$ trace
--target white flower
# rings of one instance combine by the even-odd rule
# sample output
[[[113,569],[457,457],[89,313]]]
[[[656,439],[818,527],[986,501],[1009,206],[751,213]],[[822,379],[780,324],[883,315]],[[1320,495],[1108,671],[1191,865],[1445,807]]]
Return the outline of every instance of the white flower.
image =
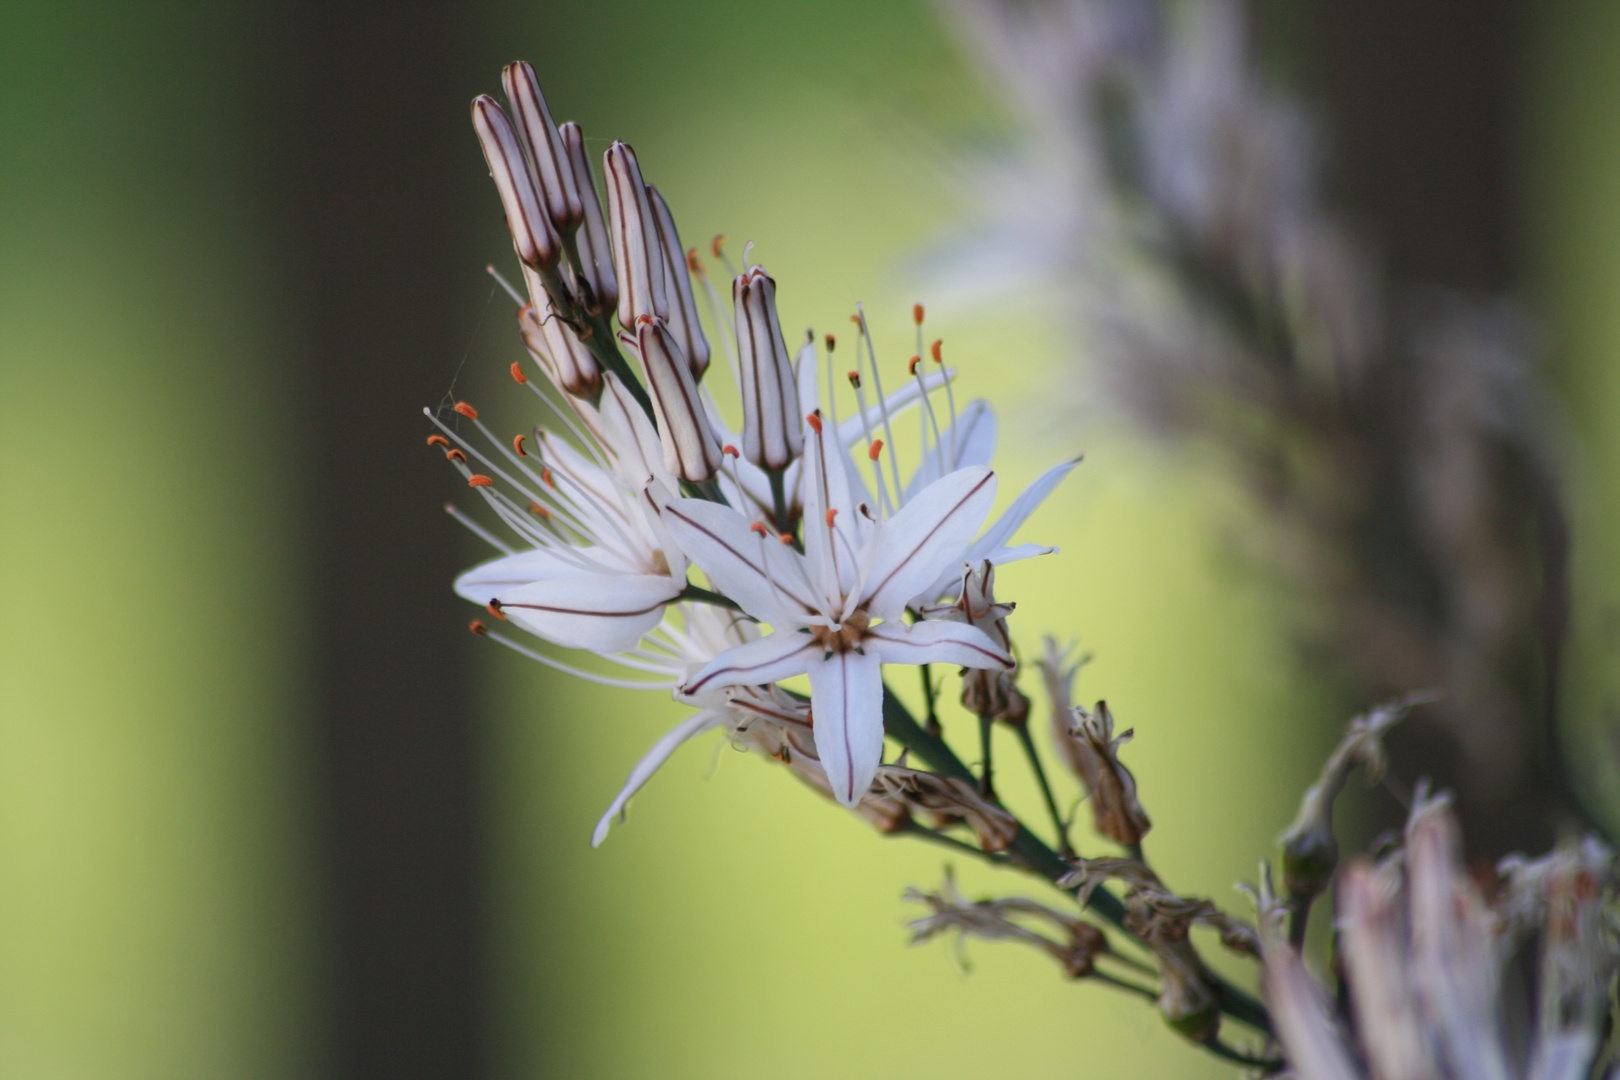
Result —
[[[956,471],[928,486],[891,518],[881,519],[867,506],[852,503],[843,451],[824,433],[820,415],[810,414],[805,435],[804,554],[795,551],[730,507],[692,499],[669,500],[663,507],[663,519],[678,544],[718,589],[776,632],[728,650],[685,682],[688,694],[723,686],[762,685],[806,673],[811,682],[811,706],[820,758],[838,802],[853,807],[867,791],[881,762],[883,737],[881,664],[944,662],[969,667],[1012,667],[1012,658],[976,627],[942,622],[903,623],[907,603],[949,567],[956,567],[995,499],[995,476],[983,465]]]

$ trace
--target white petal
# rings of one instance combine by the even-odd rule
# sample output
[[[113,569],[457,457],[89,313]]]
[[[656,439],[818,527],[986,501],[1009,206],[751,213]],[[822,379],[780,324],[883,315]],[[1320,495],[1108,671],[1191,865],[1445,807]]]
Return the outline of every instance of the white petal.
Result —
[[[813,412],[820,408],[817,374],[816,346],[811,340],[799,349],[795,359],[795,368],[800,412],[806,413]]]
[[[633,768],[625,784],[599,821],[592,837],[592,846],[597,847],[605,840],[613,819],[619,815],[629,801],[682,744],[695,736],[720,725],[726,719],[724,711],[716,709],[699,712],[681,723],[657,741]]]
[[[990,557],[992,553],[1004,546],[1028,518],[1079,462],[1078,458],[1050,468],[1029,485],[986,532],[972,544],[967,556],[968,561],[977,562]]]
[[[883,689],[880,661],[876,654],[848,651],[814,662],[810,667],[812,720],[818,753],[837,801],[852,808],[870,787],[881,761],[884,735],[882,712]]]
[[[663,519],[676,543],[707,575],[716,588],[751,615],[780,628],[804,625],[804,615],[819,609],[804,578],[801,557],[773,537],[762,538],[750,529],[748,520],[733,509],[701,500],[675,499],[663,505]]]
[[[803,540],[810,581],[821,593],[828,609],[841,606],[842,599],[855,588],[860,576],[859,554],[864,548],[867,533],[853,503],[848,479],[847,454],[830,433],[817,432],[815,424],[806,422],[804,430],[804,483]]]
[[[900,621],[889,621],[872,628],[868,633],[867,649],[877,654],[883,663],[917,664],[942,663],[974,668],[1012,670],[1014,659],[983,631],[969,624],[943,621],[924,621],[908,626]]]
[[[684,694],[693,695],[728,686],[762,685],[806,673],[812,664],[819,662],[823,651],[808,634],[795,630],[775,632],[755,641],[732,647],[717,657],[687,681],[682,688]]]
[[[663,575],[590,575],[538,581],[504,592],[497,598],[502,611],[512,623],[558,645],[602,652],[620,652],[634,647],[643,635],[659,624],[665,605],[681,593],[685,583]]]
[[[971,465],[990,465],[997,441],[997,423],[988,403],[982,400],[974,400],[963,409],[956,422],[942,433],[940,443],[945,449],[948,472]],[[908,484],[903,501],[907,502],[925,487],[942,476],[939,465],[941,455],[931,452],[926,455]]]
[[[469,569],[456,578],[454,586],[457,595],[484,606],[502,593],[517,586],[551,578],[580,575],[581,567],[579,560],[565,558],[548,549],[536,548],[495,559]]]
[[[995,500],[996,475],[981,465],[956,471],[925,489],[882,526],[876,540],[877,547],[865,590],[872,615],[884,620],[898,619],[908,602],[948,569],[954,570],[963,562],[969,541],[979,529]]]

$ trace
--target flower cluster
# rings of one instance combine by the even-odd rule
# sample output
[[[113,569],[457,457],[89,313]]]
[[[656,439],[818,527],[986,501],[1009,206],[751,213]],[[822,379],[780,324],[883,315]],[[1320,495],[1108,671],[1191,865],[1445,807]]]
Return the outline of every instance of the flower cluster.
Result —
[[[989,597],[992,566],[1052,550],[1011,543],[1017,529],[1075,463],[1052,467],[986,528],[997,493],[994,415],[982,400],[959,409],[938,341],[923,349],[921,304],[913,310],[918,346],[902,388],[887,394],[863,312],[857,310],[852,412],[842,418],[831,361],[836,339],[810,334],[792,356],[778,318],[775,280],[756,264],[733,273],[729,316],[695,249],[684,249],[664,195],[645,181],[632,147],[615,141],[604,155],[605,216],[579,126],[555,124],[531,66],[515,62],[503,73],[508,109],[486,95],[472,103],[474,125],[504,208],[527,294],[513,290],[522,340],[542,382],[517,362],[511,369],[553,419],[509,441],[497,436],[467,402],[428,416],[438,429],[431,437],[503,526],[510,540],[451,509],[501,555],[460,575],[456,591],[501,620],[558,647],[590,652],[644,677],[621,679],[576,666],[477,622],[473,629],[550,665],[598,682],[666,690],[696,711],[650,749],[601,820],[595,842],[657,767],[686,740],[712,727],[790,766],[811,785],[887,828],[951,802],[994,845],[1013,836],[969,784],[884,764],[884,666],[946,664],[991,674],[975,692],[1005,701],[1014,662],[1002,615],[1012,608]],[[740,431],[728,424],[711,393],[711,333],[729,357],[741,403]],[[895,444],[896,421],[909,411],[922,433],[915,466],[904,469]],[[783,684],[806,675],[808,695]]]

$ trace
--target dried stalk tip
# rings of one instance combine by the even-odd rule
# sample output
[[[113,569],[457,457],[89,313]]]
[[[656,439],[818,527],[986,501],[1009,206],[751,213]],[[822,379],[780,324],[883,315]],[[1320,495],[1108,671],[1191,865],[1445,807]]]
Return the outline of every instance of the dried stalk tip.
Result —
[[[1281,837],[1283,884],[1288,897],[1298,903],[1311,900],[1325,890],[1337,866],[1339,850],[1332,823],[1334,802],[1346,783],[1352,767],[1364,765],[1369,785],[1379,780],[1386,765],[1381,737],[1416,704],[1435,700],[1432,694],[1415,694],[1383,704],[1352,720],[1345,736],[1330,755],[1317,782],[1304,794],[1296,820]]]

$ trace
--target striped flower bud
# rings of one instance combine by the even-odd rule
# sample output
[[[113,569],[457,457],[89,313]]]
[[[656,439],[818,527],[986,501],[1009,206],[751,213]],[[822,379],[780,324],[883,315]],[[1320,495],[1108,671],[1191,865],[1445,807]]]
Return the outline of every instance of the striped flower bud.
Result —
[[[735,330],[738,343],[744,416],[743,435],[743,454],[749,461],[765,469],[780,470],[802,453],[803,443],[797,387],[778,320],[774,298],[775,282],[757,265],[733,281]]]
[[[571,233],[581,225],[583,214],[580,195],[557,128],[553,121],[532,67],[526,62],[519,61],[507,66],[503,73],[503,83],[520,133],[536,167],[542,199],[553,225],[559,233]]]
[[[520,319],[520,329],[525,345],[554,384],[564,391],[575,396],[594,399],[600,391],[602,383],[601,370],[595,358],[570,327],[559,318],[544,293],[542,285],[532,271],[525,270],[534,304],[525,308]]]
[[[668,327],[685,353],[692,367],[694,378],[700,380],[708,367],[711,352],[698,317],[685,250],[681,244],[671,212],[666,201],[656,187],[648,185],[648,197],[657,222],[659,237],[664,255],[663,263],[669,312]]]
[[[720,469],[721,449],[710,425],[688,362],[662,321],[644,315],[638,322],[637,342],[655,409],[666,468],[677,477],[695,483],[711,479]]]
[[[585,151],[582,131],[577,123],[567,122],[560,126],[560,133],[580,197],[584,215],[582,227],[578,235],[578,249],[583,265],[578,268],[581,277],[587,282],[594,297],[593,307],[599,311],[615,307],[619,298],[612,254],[590,163]]]
[[[474,100],[472,107],[474,125],[502,202],[518,256],[525,265],[537,270],[557,263],[560,241],[545,209],[541,193],[521,143],[509,119],[492,97],[483,94]]]
[[[615,141],[604,156],[615,273],[620,290],[618,301],[618,320],[627,331],[636,332],[640,316],[654,316],[663,321],[669,315],[665,296],[664,263],[656,221],[634,151],[625,143]]]

